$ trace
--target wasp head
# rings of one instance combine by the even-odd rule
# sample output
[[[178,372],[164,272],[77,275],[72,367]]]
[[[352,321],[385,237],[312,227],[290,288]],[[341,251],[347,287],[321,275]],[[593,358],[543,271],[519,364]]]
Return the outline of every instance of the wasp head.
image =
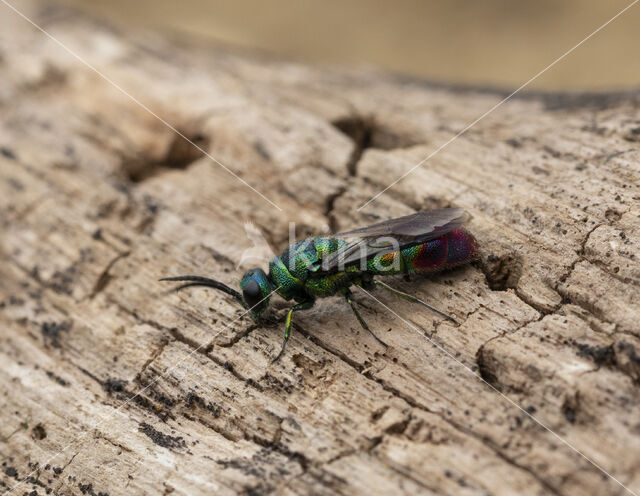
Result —
[[[270,296],[275,288],[265,272],[261,269],[251,269],[245,273],[241,281],[240,285],[242,292],[242,297],[246,305],[250,310],[250,316],[256,321],[264,311],[268,308]]]

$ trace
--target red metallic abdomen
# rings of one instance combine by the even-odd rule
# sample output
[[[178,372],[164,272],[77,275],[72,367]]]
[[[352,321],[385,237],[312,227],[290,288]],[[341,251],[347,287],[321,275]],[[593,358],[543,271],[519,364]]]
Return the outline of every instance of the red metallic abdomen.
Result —
[[[401,250],[406,272],[433,272],[468,263],[476,257],[478,252],[478,244],[473,235],[463,228],[457,228],[442,236],[424,243]]]

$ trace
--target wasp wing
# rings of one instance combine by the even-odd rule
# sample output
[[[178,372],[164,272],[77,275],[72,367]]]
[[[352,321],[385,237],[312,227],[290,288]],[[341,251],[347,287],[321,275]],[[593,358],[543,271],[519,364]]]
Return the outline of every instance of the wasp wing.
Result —
[[[418,212],[414,214],[388,220],[362,228],[334,235],[339,238],[352,239],[351,242],[319,261],[321,265],[316,275],[326,272],[332,272],[342,267],[346,267],[378,255],[390,252],[434,239],[443,235],[461,226],[468,219],[468,215],[463,208],[447,208]]]

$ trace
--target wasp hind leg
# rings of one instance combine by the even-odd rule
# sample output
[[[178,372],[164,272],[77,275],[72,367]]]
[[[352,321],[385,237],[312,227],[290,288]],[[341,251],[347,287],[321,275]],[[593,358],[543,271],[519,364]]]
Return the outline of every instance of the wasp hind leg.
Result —
[[[297,304],[290,308],[287,314],[285,326],[285,332],[284,339],[282,345],[281,351],[279,353],[274,359],[271,363],[278,361],[284,353],[288,339],[289,339],[291,330],[292,322],[292,316],[295,311],[310,309],[314,305],[314,300],[311,299]]]
[[[451,321],[456,324],[459,324],[454,318],[447,314],[439,310],[417,298],[411,295],[393,288],[390,286],[376,279],[372,282],[377,286],[379,286],[391,293],[404,299],[414,303],[417,303],[427,308],[437,314]]]
[[[382,340],[371,330],[358,311],[355,303],[351,298],[351,292],[347,289],[344,293],[345,298],[363,329],[364,329],[369,333],[381,344],[386,347],[389,346]]]

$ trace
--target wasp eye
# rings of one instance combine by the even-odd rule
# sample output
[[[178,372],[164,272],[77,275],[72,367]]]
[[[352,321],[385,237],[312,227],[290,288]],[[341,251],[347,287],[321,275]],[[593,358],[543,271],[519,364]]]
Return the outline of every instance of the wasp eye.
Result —
[[[260,303],[262,299],[262,293],[259,284],[255,280],[251,280],[245,285],[243,289],[243,296],[246,303],[251,308]]]

